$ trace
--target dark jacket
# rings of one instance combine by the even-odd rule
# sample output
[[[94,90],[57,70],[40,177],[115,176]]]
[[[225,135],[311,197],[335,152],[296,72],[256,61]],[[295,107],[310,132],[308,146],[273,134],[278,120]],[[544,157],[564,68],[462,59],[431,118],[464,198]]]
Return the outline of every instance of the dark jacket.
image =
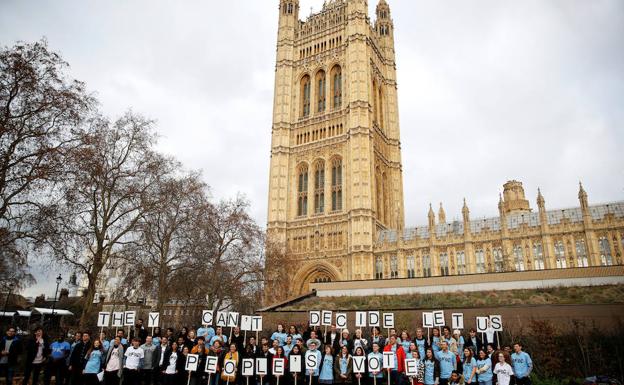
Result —
[[[153,368],[156,369],[162,370],[160,364],[160,360],[163,356],[168,348],[163,349],[162,345],[158,345],[155,350],[153,356],[154,361],[153,362]],[[163,357],[163,364],[165,362]]]
[[[15,336],[9,348],[8,361],[8,366],[13,366],[17,364],[18,357],[22,351],[22,347],[21,340],[16,336]],[[6,342],[8,338],[5,335],[0,342],[0,352],[5,350]]]
[[[26,364],[30,364],[35,359],[37,352],[39,348],[39,343],[33,337],[26,342]],[[43,340],[43,358],[46,359],[49,355],[51,351],[48,339],[44,335]]]
[[[69,365],[80,370],[83,370],[86,364],[86,357],[87,353],[91,346],[91,341],[85,343],[81,340],[74,348],[69,358]]]
[[[346,379],[341,378],[341,367],[340,362],[342,358],[341,354],[334,357],[334,384],[350,384],[352,381],[353,367],[353,363],[352,356],[348,355]]]
[[[331,342],[331,331],[328,331],[324,336],[323,340],[323,344],[332,346],[332,348],[335,355],[340,347],[341,334],[340,331],[337,331],[334,340],[333,345]],[[321,349],[320,345],[317,349]]]
[[[483,342],[478,333],[475,337],[476,341],[476,347],[472,340],[469,336],[464,339],[465,343],[464,344],[464,348],[471,348],[477,356],[479,349],[480,351],[483,347]]]
[[[145,327],[141,327],[137,332],[136,326],[133,326],[128,339],[128,344],[130,345],[131,340],[135,337],[139,338],[141,340],[141,344],[145,343],[148,333]]]
[[[237,336],[233,334],[232,334],[232,338],[229,342],[235,344],[239,353],[241,353],[245,351],[245,343],[244,336],[242,333]]]

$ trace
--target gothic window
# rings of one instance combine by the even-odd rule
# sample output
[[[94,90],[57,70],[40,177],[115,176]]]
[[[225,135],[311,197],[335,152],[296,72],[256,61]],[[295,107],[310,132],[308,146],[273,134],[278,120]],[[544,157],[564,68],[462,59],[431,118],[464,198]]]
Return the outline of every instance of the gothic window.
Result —
[[[298,205],[297,216],[303,216],[307,215],[308,189],[308,169],[307,165],[303,165],[299,167],[298,180]]]
[[[314,280],[313,282],[316,283],[326,283],[331,282],[331,280],[328,276],[324,275],[322,276],[317,276]]]
[[[478,249],[475,251],[476,263],[476,272],[479,273],[485,273],[486,271],[486,267],[484,253],[483,249]]]
[[[382,183],[381,171],[378,166],[375,173],[376,185],[376,200],[377,216],[378,220],[383,221],[384,214],[383,209],[383,188]]]
[[[465,255],[464,251],[460,251],[456,253],[457,267],[457,273],[460,275],[466,274],[467,271],[466,266],[466,262]]]
[[[332,84],[332,89],[331,94],[333,98],[333,108],[336,109],[340,108],[342,104],[342,74],[340,66],[337,65],[332,68],[331,74]]]
[[[535,242],[533,245],[534,267],[535,270],[542,270],[545,268],[542,244],[539,242]]]
[[[335,158],[332,162],[332,173],[331,177],[332,196],[332,211],[338,211],[342,210],[342,162],[340,158]]]
[[[372,86],[372,99],[373,119],[373,124],[377,124],[378,122],[377,118],[378,114],[377,90],[377,84],[376,80],[373,79]]]
[[[521,245],[515,245],[513,249],[514,257],[515,270],[518,271],[523,271],[525,270],[524,261],[523,249]]]
[[[390,261],[390,272],[391,278],[398,278],[398,260],[397,256],[391,256]]]
[[[439,259],[440,271],[440,275],[444,276],[448,276],[449,274],[449,258],[447,253],[440,253]]]
[[[501,247],[496,247],[492,249],[494,260],[495,272],[503,272],[504,270],[504,262],[503,255]]]
[[[306,74],[301,80],[301,117],[308,117],[310,113],[310,103],[311,85],[310,76]]]
[[[415,260],[414,256],[409,256],[406,258],[407,276],[409,278],[414,278],[415,276]]]
[[[556,242],[555,242],[554,246],[555,256],[556,267],[559,269],[568,267],[567,266],[565,256],[564,243],[560,240]]]
[[[602,266],[609,266],[613,265],[613,263],[610,246],[609,241],[607,237],[600,237],[599,240],[600,253],[601,263]]]
[[[314,205],[315,213],[324,213],[324,202],[325,198],[324,194],[325,182],[325,163],[322,161],[318,161],[316,164],[314,174]]]
[[[581,239],[582,240],[576,240],[575,244],[576,248],[577,260],[577,266],[580,267],[588,267],[589,265],[586,250],[585,241]]]
[[[378,123],[380,128],[383,129],[384,125],[384,115],[383,100],[384,100],[382,91],[381,86],[378,91],[378,101],[379,105],[378,112],[379,112]]]
[[[429,255],[425,255],[422,257],[423,263],[423,276],[426,277],[431,277],[431,259]]]
[[[383,259],[381,256],[377,256],[375,260],[375,279],[383,279]]]
[[[291,3],[290,2],[287,6],[287,12],[288,14],[292,14],[293,12],[293,4]]]
[[[326,76],[325,71],[321,70],[316,74],[316,78],[317,92],[316,90],[317,98],[317,112],[321,112],[325,111],[326,103]]]

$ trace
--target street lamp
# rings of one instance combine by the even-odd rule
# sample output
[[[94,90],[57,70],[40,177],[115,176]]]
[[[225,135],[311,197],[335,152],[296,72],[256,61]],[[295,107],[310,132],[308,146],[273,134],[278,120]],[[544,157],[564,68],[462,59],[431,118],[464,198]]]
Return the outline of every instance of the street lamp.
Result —
[[[54,301],[52,307],[52,316],[54,316],[56,303],[59,286],[62,281],[62,277],[60,273],[59,275],[56,279],[56,282],[57,284],[54,299]]]
[[[11,295],[14,288],[15,288],[15,285],[12,281],[8,286],[8,293],[5,302],[3,310],[4,313],[6,313],[10,296]]]

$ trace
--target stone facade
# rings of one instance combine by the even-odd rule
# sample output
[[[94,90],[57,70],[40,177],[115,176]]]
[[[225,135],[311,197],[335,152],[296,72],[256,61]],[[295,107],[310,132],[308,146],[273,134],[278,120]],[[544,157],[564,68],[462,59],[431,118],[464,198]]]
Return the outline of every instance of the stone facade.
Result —
[[[437,221],[431,208],[428,227],[404,228],[404,206],[393,23],[389,6],[385,0],[379,0],[374,23],[369,17],[367,0],[333,0],[325,2],[322,10],[300,21],[298,0],[280,0],[268,206],[268,238],[285,256],[288,267],[279,274],[268,274],[265,301],[270,302],[309,291],[311,283],[341,281],[489,273],[506,271],[620,264],[624,229],[624,202],[590,207],[582,186],[579,193],[580,208],[546,211],[543,196],[538,195],[538,212],[532,211],[519,181],[506,182],[499,206],[501,216],[484,220],[470,220],[468,206],[464,204],[462,221],[448,223],[441,206]]]

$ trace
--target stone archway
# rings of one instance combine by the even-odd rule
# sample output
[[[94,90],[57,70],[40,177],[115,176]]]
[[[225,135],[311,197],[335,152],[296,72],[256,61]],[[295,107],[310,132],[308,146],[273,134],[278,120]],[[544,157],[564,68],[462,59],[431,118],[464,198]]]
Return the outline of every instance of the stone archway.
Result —
[[[343,280],[340,271],[333,265],[324,261],[313,261],[307,263],[298,270],[291,282],[291,290],[294,295],[300,295],[309,292],[311,283],[320,282],[333,282]]]

